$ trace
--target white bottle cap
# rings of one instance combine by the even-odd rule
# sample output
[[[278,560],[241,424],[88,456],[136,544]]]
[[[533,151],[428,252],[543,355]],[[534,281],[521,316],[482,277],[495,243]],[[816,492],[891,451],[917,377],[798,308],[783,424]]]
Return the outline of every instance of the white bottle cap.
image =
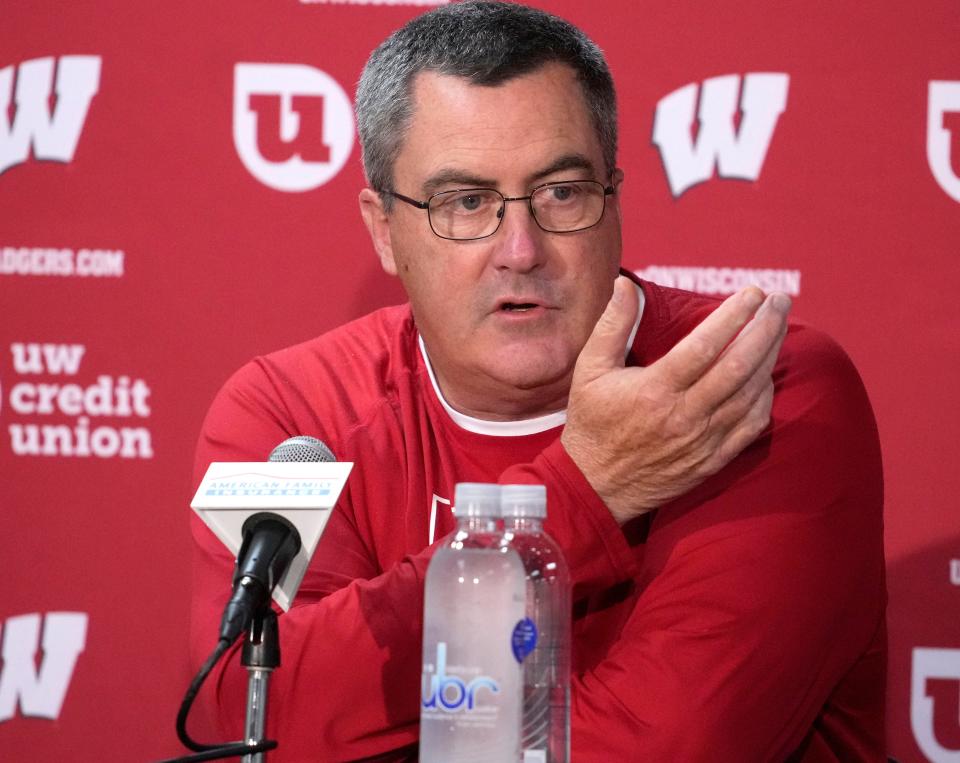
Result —
[[[484,483],[459,483],[455,485],[454,516],[459,517],[500,517],[500,486],[496,484]]]
[[[544,485],[528,484],[516,484],[501,486],[501,511],[503,517],[520,517],[545,518],[547,514],[546,505],[546,489]]]

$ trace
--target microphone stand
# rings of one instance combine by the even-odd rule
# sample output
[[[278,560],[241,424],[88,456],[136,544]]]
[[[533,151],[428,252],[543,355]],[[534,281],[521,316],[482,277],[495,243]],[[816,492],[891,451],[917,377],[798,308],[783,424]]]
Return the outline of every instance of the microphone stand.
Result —
[[[269,601],[257,611],[252,620],[247,637],[242,648],[241,663],[248,671],[248,687],[244,741],[247,745],[265,741],[268,692],[270,675],[273,669],[280,666],[280,651],[277,614],[271,609]],[[266,752],[260,752],[242,756],[243,763],[264,763],[266,759]]]

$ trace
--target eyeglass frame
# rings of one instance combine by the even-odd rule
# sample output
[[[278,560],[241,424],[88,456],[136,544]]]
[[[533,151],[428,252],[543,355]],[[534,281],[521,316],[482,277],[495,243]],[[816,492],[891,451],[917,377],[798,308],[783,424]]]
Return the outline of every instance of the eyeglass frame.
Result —
[[[605,185],[595,180],[566,180],[546,182],[533,188],[528,195],[516,197],[506,197],[498,189],[486,187],[474,187],[451,189],[435,192],[423,202],[406,196],[389,189],[385,189],[379,192],[391,196],[428,213],[428,223],[434,235],[444,240],[459,241],[468,241],[481,240],[494,235],[499,229],[505,216],[506,202],[527,200],[530,214],[536,225],[545,232],[558,234],[573,233],[593,228],[602,221],[606,207],[606,197],[614,194],[617,188],[613,185]],[[489,191],[499,195],[502,201],[497,215],[498,221],[494,230],[483,236],[464,238],[454,238],[442,235],[434,228],[430,211],[430,203],[435,197],[446,194],[467,192],[470,191]],[[603,191],[603,206],[597,221],[588,226],[562,231],[551,230],[543,226],[538,219],[532,204],[532,198],[541,189],[557,185],[569,185],[574,183],[590,183],[601,187]]]

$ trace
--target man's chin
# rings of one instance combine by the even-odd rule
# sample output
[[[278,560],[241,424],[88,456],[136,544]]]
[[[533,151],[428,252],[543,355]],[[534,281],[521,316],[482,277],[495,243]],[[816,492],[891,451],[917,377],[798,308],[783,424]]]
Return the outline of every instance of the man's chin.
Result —
[[[511,358],[506,353],[498,359],[497,366],[492,375],[504,384],[525,392],[533,392],[542,388],[547,395],[555,394],[557,388],[564,387],[564,395],[569,388],[573,364],[560,363],[557,355],[539,358],[529,352],[523,353],[516,353],[516,362],[510,362]]]
[[[451,378],[445,384],[441,380],[441,388],[448,402],[459,411],[481,418],[496,420],[515,420],[532,418],[561,410],[566,407],[572,373],[572,363],[565,366],[557,363],[555,358],[538,358],[529,356],[519,357],[512,363],[508,353],[502,353],[493,358],[488,358],[491,362],[473,365],[462,379],[464,385],[458,388]]]

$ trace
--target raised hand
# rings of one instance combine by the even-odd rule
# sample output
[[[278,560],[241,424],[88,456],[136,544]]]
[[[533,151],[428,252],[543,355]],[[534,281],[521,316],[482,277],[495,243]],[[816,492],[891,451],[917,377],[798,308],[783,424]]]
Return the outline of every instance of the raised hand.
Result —
[[[768,424],[773,396],[772,371],[785,334],[790,299],[779,292],[766,297],[757,287],[748,287],[731,296],[663,357],[648,367],[624,367],[624,349],[638,309],[636,289],[623,275],[615,282],[613,295],[578,358],[571,386],[562,444],[620,524],[685,493],[725,466],[764,431]]]

